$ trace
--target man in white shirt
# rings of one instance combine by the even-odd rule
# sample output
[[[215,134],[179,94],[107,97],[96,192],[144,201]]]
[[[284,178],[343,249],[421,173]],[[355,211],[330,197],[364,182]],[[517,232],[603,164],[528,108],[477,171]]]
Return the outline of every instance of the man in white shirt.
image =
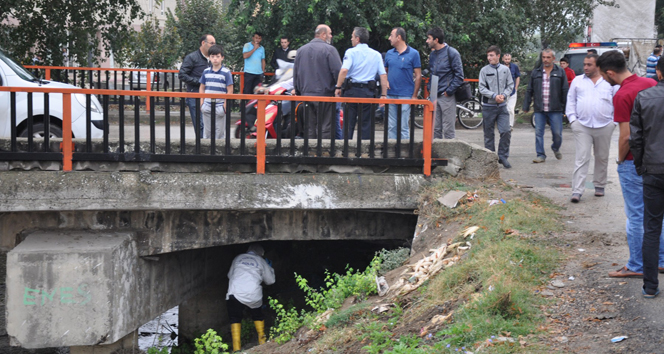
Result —
[[[264,317],[261,310],[262,302],[262,288],[261,283],[268,285],[275,284],[275,278],[274,270],[263,257],[264,251],[260,245],[254,244],[249,247],[248,252],[237,256],[233,261],[228,274],[229,282],[228,292],[226,296],[228,313],[231,324],[231,331],[233,343],[233,351],[239,351],[241,346],[240,333],[241,335],[241,324],[243,313],[245,307],[249,309],[257,331],[259,339],[259,344],[264,344],[266,340],[264,329]]]
[[[593,182],[595,189],[595,196],[599,197],[604,196],[604,190],[607,180],[607,171],[611,137],[615,127],[613,120],[613,97],[617,90],[618,86],[613,87],[603,79],[596,64],[598,54],[589,53],[584,59],[584,75],[578,76],[572,81],[567,98],[566,114],[575,137],[576,149],[575,167],[573,177],[571,202],[578,203],[585,189],[585,183],[591,157],[591,147],[593,148],[595,159]]]

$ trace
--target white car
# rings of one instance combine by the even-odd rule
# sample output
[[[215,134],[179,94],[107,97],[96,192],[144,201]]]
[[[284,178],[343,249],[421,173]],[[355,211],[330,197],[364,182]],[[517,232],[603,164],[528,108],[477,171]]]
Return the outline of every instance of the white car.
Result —
[[[80,89],[72,85],[50,81],[37,79],[27,70],[0,51],[0,86],[19,87],[34,87]],[[74,94],[71,102],[72,120],[72,133],[74,138],[87,138],[86,121],[86,96],[82,94]],[[63,107],[62,94],[49,94],[49,103],[50,137],[62,137],[62,131]],[[43,93],[33,93],[32,111],[33,115],[33,137],[43,137],[45,132],[44,97]],[[28,131],[27,123],[28,113],[27,93],[16,93],[16,119],[17,137],[27,137]],[[0,92],[0,138],[7,138],[11,136],[10,101],[10,92]],[[101,138],[103,134],[103,124],[102,107],[95,95],[91,95],[91,138]]]
[[[577,75],[583,74],[583,61],[588,52],[589,49],[595,49],[600,56],[605,52],[615,50],[619,50],[617,42],[594,42],[592,43],[570,43],[568,50],[564,51],[563,57],[566,57],[569,61],[569,66],[575,73]]]

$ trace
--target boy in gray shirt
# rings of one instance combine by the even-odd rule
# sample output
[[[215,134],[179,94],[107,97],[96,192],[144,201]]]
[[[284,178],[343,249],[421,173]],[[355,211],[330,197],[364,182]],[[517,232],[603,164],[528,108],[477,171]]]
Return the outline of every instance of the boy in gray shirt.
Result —
[[[495,152],[494,131],[497,124],[500,137],[498,152],[499,162],[506,168],[512,168],[508,161],[511,132],[509,121],[509,113],[507,109],[507,100],[512,92],[514,85],[510,70],[505,65],[500,65],[499,61],[501,52],[498,46],[492,45],[487,50],[487,57],[489,64],[481,69],[479,77],[479,90],[481,95],[483,120],[484,120],[484,136],[485,148]]]

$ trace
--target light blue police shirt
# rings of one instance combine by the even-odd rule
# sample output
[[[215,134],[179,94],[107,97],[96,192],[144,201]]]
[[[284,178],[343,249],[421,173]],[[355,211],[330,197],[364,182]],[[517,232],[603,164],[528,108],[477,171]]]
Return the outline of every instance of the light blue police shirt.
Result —
[[[365,83],[376,80],[376,76],[386,74],[381,54],[377,51],[372,49],[365,43],[358,43],[355,47],[351,48],[346,51],[343,59],[342,68],[348,70],[347,78],[350,78],[352,82],[361,83]]]

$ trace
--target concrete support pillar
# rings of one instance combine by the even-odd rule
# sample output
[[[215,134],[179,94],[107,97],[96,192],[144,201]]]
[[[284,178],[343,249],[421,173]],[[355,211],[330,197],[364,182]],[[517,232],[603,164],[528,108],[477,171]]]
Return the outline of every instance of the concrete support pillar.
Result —
[[[228,316],[225,297],[228,289],[228,279],[227,275],[231,265],[231,261],[235,255],[227,250],[222,249],[218,253],[220,257],[226,260],[213,277],[213,281],[204,290],[182,302],[179,307],[179,341],[193,340],[203,334],[209,329],[214,329],[217,333],[223,337],[225,341],[230,342],[230,334],[226,335],[221,333],[230,333]]]
[[[225,297],[228,287],[228,282],[226,276],[228,269],[220,273],[225,280],[220,277],[220,281],[210,285],[203,291],[197,295],[183,302],[179,307],[179,328],[178,332],[180,342],[185,341],[192,341],[203,334],[209,329],[214,329],[217,333],[223,337],[224,341],[230,343],[230,336],[229,323]]]
[[[56,232],[45,232],[31,234],[7,255],[7,331],[12,345],[31,349],[54,347],[98,346],[121,341],[143,324],[197,293],[210,284],[217,283],[222,273],[224,265],[231,262],[212,249],[178,252],[156,256],[145,259],[139,257],[134,237],[130,233]]]
[[[70,354],[110,354],[115,352],[121,349],[138,349],[138,331],[133,331],[118,341],[114,343],[106,345],[82,346],[76,346],[70,347]]]

